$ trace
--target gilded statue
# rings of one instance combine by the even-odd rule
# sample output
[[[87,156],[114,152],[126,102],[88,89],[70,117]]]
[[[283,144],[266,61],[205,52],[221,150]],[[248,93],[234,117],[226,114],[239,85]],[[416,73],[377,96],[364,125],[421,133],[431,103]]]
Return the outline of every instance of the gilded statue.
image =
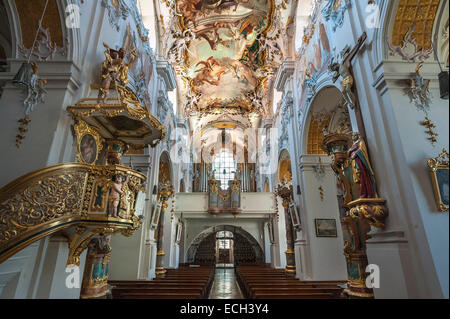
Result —
[[[353,145],[348,152],[351,162],[351,166],[353,178],[353,183],[359,184],[360,188],[360,198],[378,198],[374,172],[371,165],[368,154],[367,148],[365,143],[358,133],[353,133]]]
[[[107,44],[103,43],[103,44],[106,49],[104,53],[106,58],[102,63],[101,86],[100,84],[98,99],[105,103],[109,96],[111,86],[116,84],[118,81],[121,85],[125,86],[129,83],[128,74],[130,65],[137,59],[136,49],[133,47],[129,53],[131,57],[128,62],[129,63],[125,62],[125,58],[127,53],[123,48],[116,50],[111,49]]]
[[[362,36],[358,39],[357,43],[352,50],[348,45],[344,48],[340,55],[341,55],[342,63],[332,63],[329,67],[330,71],[334,72],[333,82],[336,82],[342,76],[342,91],[344,98],[345,102],[353,109],[355,106],[356,101],[355,96],[352,91],[354,83],[354,79],[351,70],[351,62],[367,38],[367,34],[364,32]]]
[[[127,184],[129,180],[129,176],[128,175],[125,179],[122,175],[116,174],[118,175],[113,176],[109,196],[109,208],[108,206],[109,213],[109,217],[118,217],[118,209],[121,199],[121,197],[124,193],[123,186]]]

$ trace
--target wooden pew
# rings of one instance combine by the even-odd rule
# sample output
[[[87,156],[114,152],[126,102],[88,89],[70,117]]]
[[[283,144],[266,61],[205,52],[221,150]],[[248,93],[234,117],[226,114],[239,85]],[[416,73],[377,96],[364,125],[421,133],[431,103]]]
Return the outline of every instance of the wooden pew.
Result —
[[[160,278],[149,281],[128,280],[126,281],[109,281],[109,285],[113,286],[112,295],[114,299],[196,299],[207,298],[214,278],[214,267],[208,267],[192,268],[184,267],[180,267],[180,269],[171,269],[167,271],[166,278]]]
[[[345,283],[344,281],[312,281],[304,282],[286,276],[283,270],[272,269],[266,266],[250,265],[236,267],[236,272],[237,280],[245,297],[251,299],[329,299],[340,298],[343,289],[337,285]]]

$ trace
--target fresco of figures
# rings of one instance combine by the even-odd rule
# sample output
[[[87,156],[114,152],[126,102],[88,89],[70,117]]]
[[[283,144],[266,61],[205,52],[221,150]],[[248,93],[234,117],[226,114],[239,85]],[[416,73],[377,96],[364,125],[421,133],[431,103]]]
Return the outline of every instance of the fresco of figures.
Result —
[[[300,53],[300,59],[297,60],[297,87],[301,88],[302,94],[301,93],[302,98],[300,102],[302,104],[308,96],[308,90],[313,91],[315,82],[324,72],[328,72],[328,67],[332,59],[332,54],[331,45],[329,40],[327,26],[321,19],[318,19],[313,28],[314,32],[308,42],[310,45],[305,46],[305,51]]]
[[[275,27],[282,26],[287,24],[288,9],[281,9],[286,15],[274,13],[277,10],[271,10],[275,5],[275,0],[177,0],[177,13],[179,17],[176,23],[177,28],[173,28],[173,20],[171,30],[183,40],[173,42],[167,52],[175,56],[175,60],[182,71],[185,86],[188,91],[185,95],[196,101],[196,111],[205,111],[217,108],[239,108],[246,113],[256,109],[253,97],[267,95],[260,90],[267,89],[266,79],[269,73],[268,69],[277,65],[271,65],[266,57],[271,56],[266,52],[269,47],[265,37],[271,36],[271,42],[275,35],[280,33]],[[274,44],[270,48],[275,47],[278,54],[282,51],[281,45]]]

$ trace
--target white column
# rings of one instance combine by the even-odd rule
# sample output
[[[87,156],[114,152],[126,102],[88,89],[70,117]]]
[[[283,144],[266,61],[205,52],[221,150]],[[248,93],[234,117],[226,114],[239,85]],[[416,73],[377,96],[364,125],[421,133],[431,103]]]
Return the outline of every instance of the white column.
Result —
[[[338,202],[337,198],[336,177],[330,166],[331,161],[328,156],[322,156],[322,163],[325,168],[325,175],[320,178],[316,177],[314,170],[315,166],[319,164],[319,156],[315,155],[303,155],[301,158],[301,177],[304,185],[302,194],[305,204],[302,213],[302,225],[308,247],[312,273],[311,274],[311,280],[346,280],[347,276],[346,271],[346,262],[343,253],[343,237],[341,228]],[[337,237],[317,237],[315,222],[316,219],[334,219],[336,223]],[[323,190],[323,200],[320,194],[320,186]],[[299,242],[299,246],[303,246],[303,243]],[[296,268],[300,268],[299,264]]]

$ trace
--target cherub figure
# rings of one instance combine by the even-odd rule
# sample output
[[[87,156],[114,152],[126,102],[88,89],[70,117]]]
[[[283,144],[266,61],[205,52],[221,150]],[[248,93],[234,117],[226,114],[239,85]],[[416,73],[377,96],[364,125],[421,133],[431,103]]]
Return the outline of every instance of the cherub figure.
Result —
[[[414,79],[410,79],[410,88],[408,88],[406,92],[410,98],[411,102],[415,104],[417,108],[423,111],[427,114],[429,110],[431,102],[431,94],[429,88],[430,80],[425,80],[419,72],[423,65],[423,61],[417,65],[415,76]]]
[[[132,56],[129,62],[125,64],[124,60],[126,53],[124,49],[122,48],[117,51],[110,48],[107,44],[103,43],[103,44],[106,49],[104,53],[106,58],[102,63],[101,86],[100,84],[98,99],[105,103],[109,96],[110,89],[111,85],[116,83],[117,80],[123,85],[127,85],[129,81],[128,76],[129,67],[137,58],[136,50],[134,47],[130,52]]]
[[[32,62],[31,65],[33,72],[31,76],[30,81],[27,85],[27,96],[24,101],[24,105],[26,109],[24,114],[29,115],[33,111],[37,104],[43,102],[43,97],[47,92],[44,87],[48,80],[38,78],[38,67],[36,63]]]
[[[122,175],[118,174],[112,177],[112,183],[109,196],[109,216],[112,217],[118,217],[118,207],[120,202],[121,196],[125,193],[122,189],[123,186],[128,183],[129,179],[128,175],[125,179]]]

